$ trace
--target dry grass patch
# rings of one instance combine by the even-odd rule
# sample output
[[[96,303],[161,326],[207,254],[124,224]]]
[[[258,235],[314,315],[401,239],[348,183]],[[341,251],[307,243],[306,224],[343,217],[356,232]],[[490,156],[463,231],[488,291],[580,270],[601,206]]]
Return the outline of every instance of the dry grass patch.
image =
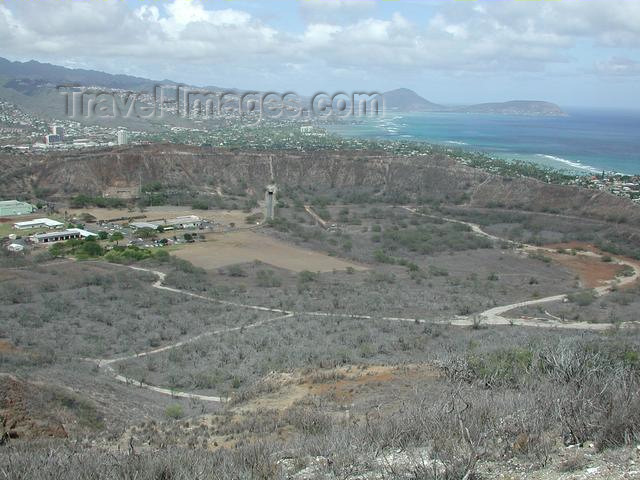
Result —
[[[230,265],[245,263],[259,260],[260,262],[296,272],[307,271],[330,272],[334,270],[345,270],[349,267],[359,270],[365,270],[365,267],[315,251],[298,247],[268,236],[250,231],[242,231],[212,236],[209,236],[207,242],[190,245],[176,252],[175,255],[190,262],[196,266],[209,270],[213,270]]]

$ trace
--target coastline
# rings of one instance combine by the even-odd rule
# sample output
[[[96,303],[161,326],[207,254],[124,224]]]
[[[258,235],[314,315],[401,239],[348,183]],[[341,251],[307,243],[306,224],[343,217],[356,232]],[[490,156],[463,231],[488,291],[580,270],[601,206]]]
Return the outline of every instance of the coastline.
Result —
[[[616,175],[634,175],[640,172],[640,113],[580,110],[572,110],[569,117],[470,114],[460,113],[407,113],[393,112],[377,118],[359,118],[357,122],[326,125],[328,132],[344,137],[378,140],[420,142],[463,150],[470,153],[480,153],[500,160],[528,162],[574,174],[589,175],[605,173]]]

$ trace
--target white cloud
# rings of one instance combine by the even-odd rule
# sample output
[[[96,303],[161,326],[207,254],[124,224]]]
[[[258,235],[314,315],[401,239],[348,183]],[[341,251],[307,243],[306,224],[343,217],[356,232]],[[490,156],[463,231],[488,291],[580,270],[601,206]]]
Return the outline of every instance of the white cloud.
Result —
[[[299,0],[299,6],[301,17],[308,23],[315,24],[340,24],[351,23],[365,16],[371,15],[376,9],[376,0]]]
[[[290,72],[317,78],[319,72],[332,71],[336,76],[352,74],[356,78],[363,78],[363,71],[391,75],[401,70],[419,76],[425,72],[440,70],[455,74],[483,72],[536,72],[558,65],[579,70],[572,58],[581,54],[577,46],[585,43],[608,48],[638,48],[640,44],[640,0],[565,0],[557,2],[436,2],[431,17],[417,18],[399,13],[381,18],[373,0],[299,0],[299,11],[304,22],[301,30],[277,28],[262,21],[247,11],[234,8],[214,8],[219,3],[178,0],[138,6],[132,10],[125,2],[38,1],[0,4],[0,56],[77,62],[84,65],[113,65],[114,71],[132,70],[151,77],[175,75],[223,80],[235,72],[273,78],[286,78]],[[622,61],[623,54],[597,65],[593,72],[605,75],[617,71],[633,72],[635,67]],[[398,2],[397,11],[402,12],[402,2]],[[207,72],[208,64],[217,66]]]
[[[640,62],[622,57],[613,57],[605,61],[596,62],[595,71],[599,74],[609,76],[640,76]]]

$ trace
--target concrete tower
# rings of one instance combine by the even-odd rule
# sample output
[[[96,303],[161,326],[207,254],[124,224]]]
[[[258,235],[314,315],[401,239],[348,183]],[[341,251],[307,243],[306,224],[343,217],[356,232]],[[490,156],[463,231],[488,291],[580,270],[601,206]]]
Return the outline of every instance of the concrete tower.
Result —
[[[266,187],[265,200],[265,220],[273,220],[275,217],[276,201],[277,189],[276,185],[269,185]]]

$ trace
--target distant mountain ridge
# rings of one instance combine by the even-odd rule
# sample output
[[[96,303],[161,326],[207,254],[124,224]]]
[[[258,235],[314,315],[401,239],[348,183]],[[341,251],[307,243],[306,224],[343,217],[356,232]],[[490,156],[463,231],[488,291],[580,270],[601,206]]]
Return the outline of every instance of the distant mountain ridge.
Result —
[[[412,90],[405,88],[402,88],[390,91],[383,94],[385,104],[385,108],[405,112],[417,112],[440,111],[445,110],[446,107],[432,102],[422,97]]]
[[[26,62],[13,62],[4,58],[0,57],[0,75],[14,79],[29,80],[36,84],[48,83],[63,84],[97,85],[117,89],[135,89],[143,87],[155,82],[144,78],[120,74],[115,75],[93,70],[79,69],[73,69],[46,63],[41,63],[33,60]]]
[[[521,100],[493,103],[488,103],[459,107],[446,106],[434,103],[422,97],[412,90],[405,88],[401,88],[383,93],[385,109],[400,112],[410,113],[415,112],[440,112],[513,115],[544,116],[564,116],[568,115],[558,105],[544,101],[527,101]]]
[[[541,101],[510,101],[499,103],[486,103],[465,107],[459,110],[462,113],[475,113],[496,114],[515,115],[550,116],[566,116],[567,114],[557,105],[549,102]]]
[[[158,81],[124,74],[111,74],[94,70],[75,69],[34,61],[23,62],[11,61],[0,57],[0,94],[12,91],[30,97],[53,89],[59,85],[67,85],[98,86],[108,88],[136,91],[149,90],[155,85],[177,85],[177,83],[169,80]],[[552,103],[540,101],[512,101],[501,103],[489,103],[460,107],[446,106],[429,101],[412,90],[405,87],[383,93],[385,109],[393,111],[402,112],[438,112],[525,115],[563,116],[567,115],[559,106]],[[203,87],[212,90],[223,90],[218,87]],[[238,92],[235,88],[226,90]]]

